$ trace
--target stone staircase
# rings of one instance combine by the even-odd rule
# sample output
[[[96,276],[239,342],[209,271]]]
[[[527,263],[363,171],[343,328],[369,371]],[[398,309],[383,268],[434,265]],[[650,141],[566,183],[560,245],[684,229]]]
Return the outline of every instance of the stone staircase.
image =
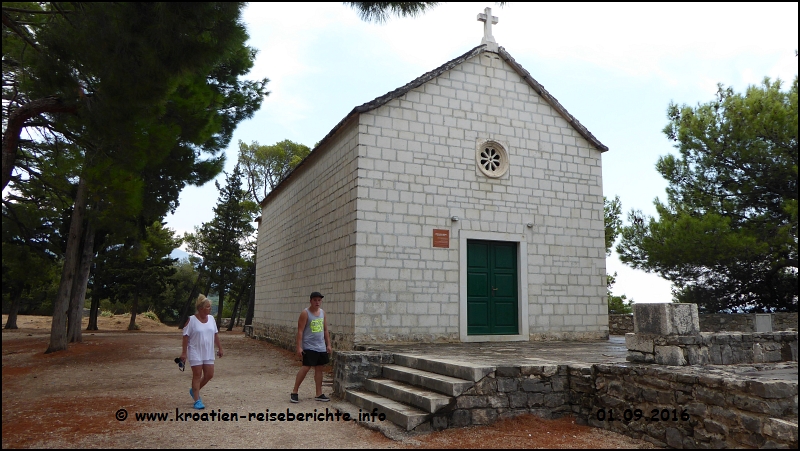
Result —
[[[455,399],[496,368],[486,366],[477,366],[450,360],[425,358],[406,354],[393,354],[394,363],[382,365],[382,376],[365,380],[362,388],[345,390],[345,399],[371,413],[374,409],[386,414],[387,419],[407,430],[411,430],[426,422],[438,411],[455,405]]]

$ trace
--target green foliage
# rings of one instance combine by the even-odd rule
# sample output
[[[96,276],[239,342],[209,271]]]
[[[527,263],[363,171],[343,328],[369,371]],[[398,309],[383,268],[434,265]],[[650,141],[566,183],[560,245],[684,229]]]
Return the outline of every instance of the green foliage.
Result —
[[[668,111],[669,123],[663,131],[674,143],[680,154],[661,157],[655,167],[669,183],[666,203],[656,200],[655,205],[659,218],[646,218],[638,211],[631,211],[628,217],[630,224],[622,229],[622,240],[617,249],[622,261],[635,268],[657,273],[675,284],[674,297],[676,301],[697,303],[703,312],[739,311],[797,311],[798,242],[797,227],[798,126],[797,77],[787,91],[781,91],[782,82],[765,79],[761,86],[750,86],[743,95],[720,85],[715,101],[694,107],[670,105]]]
[[[108,310],[101,310],[100,312],[100,316],[103,317],[114,317],[114,313]]]
[[[351,6],[359,15],[362,20],[368,22],[384,23],[393,15],[401,17],[415,17],[434,8],[439,2],[345,2],[345,4]]]
[[[295,143],[289,140],[284,140],[268,147],[254,142],[249,145],[239,141],[239,162],[242,166],[247,180],[247,189],[256,203],[260,203],[269,192],[274,188],[310,153],[311,149],[303,144]]]
[[[164,304],[173,300],[163,298],[169,279],[178,271],[173,266],[174,260],[168,257],[173,249],[181,244],[181,240],[176,238],[173,230],[162,226],[158,221],[146,228],[144,241],[130,241],[121,245],[115,245],[98,256],[98,266],[94,280],[93,288],[108,296],[110,300],[101,300],[100,306],[101,310],[109,310],[117,314],[131,307],[130,302],[137,293],[140,297],[138,303],[140,309],[145,310],[161,311]]]
[[[612,294],[612,290],[613,286],[616,281],[617,274],[616,272],[612,275],[607,275],[607,290],[608,312],[610,314],[628,314],[632,313],[632,309],[633,299],[628,300],[626,295],[616,296]]]
[[[606,256],[610,256],[614,242],[619,234],[622,226],[621,213],[621,202],[618,195],[610,201],[604,197],[604,217],[605,239],[605,244]]]
[[[222,188],[217,182],[216,186],[220,193],[217,204],[213,210],[215,214],[213,220],[195,228],[195,234],[187,234],[185,238],[190,252],[201,256],[213,283],[213,287],[219,295],[220,312],[225,313],[225,295],[230,292],[247,260],[252,257],[252,236],[255,230],[252,224],[254,216],[258,213],[258,207],[252,200],[248,192],[242,189],[242,172],[238,163],[231,174],[226,174],[226,184]],[[217,319],[219,325],[220,314]]]

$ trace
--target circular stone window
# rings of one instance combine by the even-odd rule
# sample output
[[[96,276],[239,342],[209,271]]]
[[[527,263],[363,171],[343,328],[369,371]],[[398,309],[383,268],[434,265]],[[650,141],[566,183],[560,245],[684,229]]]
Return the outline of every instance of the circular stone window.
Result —
[[[492,178],[498,178],[502,176],[507,172],[509,164],[507,153],[503,146],[496,142],[492,141],[487,141],[480,145],[477,150],[476,157],[476,162],[479,169],[486,176]]]

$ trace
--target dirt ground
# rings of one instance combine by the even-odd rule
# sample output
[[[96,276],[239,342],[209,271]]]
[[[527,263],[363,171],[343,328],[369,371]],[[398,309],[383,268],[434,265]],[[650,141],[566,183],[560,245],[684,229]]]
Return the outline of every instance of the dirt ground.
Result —
[[[314,391],[311,373],[300,388],[300,404],[291,404],[287,398],[300,363],[291,353],[266,343],[247,338],[239,331],[219,333],[225,356],[215,362],[215,376],[201,392],[208,421],[194,421],[191,397],[188,393],[191,380],[190,370],[181,373],[173,360],[180,354],[181,335],[179,330],[142,317],[137,318],[140,331],[126,331],[130,317],[98,318],[100,331],[84,332],[83,343],[71,344],[66,351],[44,355],[49,339],[50,317],[20,316],[18,320],[19,329],[2,331],[2,448],[246,448],[306,448],[310,447],[351,448],[653,448],[650,443],[594,428],[576,425],[572,418],[545,420],[532,416],[524,416],[486,426],[407,435],[400,441],[390,440],[380,433],[351,422],[337,421],[298,422],[260,421],[249,413],[293,412],[358,411],[356,407],[340,401],[322,403],[313,401]],[[167,421],[137,421],[136,414],[169,413]],[[240,421],[219,421],[224,413],[237,413]],[[329,370],[325,377],[324,392],[331,393]]]

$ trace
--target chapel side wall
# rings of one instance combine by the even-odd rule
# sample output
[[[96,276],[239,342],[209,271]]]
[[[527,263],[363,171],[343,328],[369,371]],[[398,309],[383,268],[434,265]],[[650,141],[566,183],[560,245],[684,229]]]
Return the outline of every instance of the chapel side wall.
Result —
[[[293,349],[299,313],[307,306],[310,292],[319,291],[325,296],[322,307],[327,314],[334,349],[352,349],[355,278],[355,207],[357,127],[351,124],[344,127],[330,140],[327,149],[317,149],[279,189],[262,209],[262,220],[259,227],[256,275],[256,298],[253,322],[253,335]]]
[[[608,336],[607,304],[605,298],[605,269],[601,153],[587,142],[498,55],[485,52],[383,106],[360,115],[358,230],[355,333],[357,342],[418,341],[459,341],[459,231],[488,232],[517,236],[527,243],[528,317],[530,339],[561,339],[604,338]],[[475,161],[477,139],[493,139],[506,146],[511,160],[508,175],[496,180],[479,175]],[[450,249],[432,248],[432,229],[450,229]]]

